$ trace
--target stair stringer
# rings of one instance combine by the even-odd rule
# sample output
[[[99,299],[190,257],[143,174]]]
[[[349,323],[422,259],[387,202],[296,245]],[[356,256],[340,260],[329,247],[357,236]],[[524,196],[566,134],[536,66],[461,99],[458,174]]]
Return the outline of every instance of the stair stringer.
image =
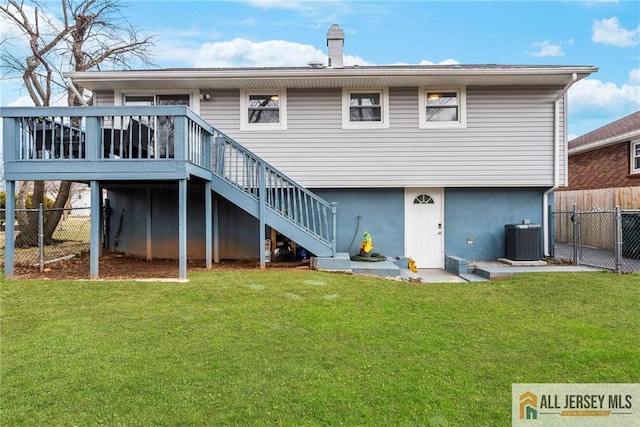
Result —
[[[268,206],[265,206],[265,223],[298,244],[302,246],[310,252],[317,256],[326,257],[330,257],[334,255],[333,250],[330,243],[325,242],[312,233],[284,217]],[[212,173],[211,178],[211,185],[212,191],[218,194],[256,218],[260,219],[260,201],[249,193],[242,190],[228,181]]]

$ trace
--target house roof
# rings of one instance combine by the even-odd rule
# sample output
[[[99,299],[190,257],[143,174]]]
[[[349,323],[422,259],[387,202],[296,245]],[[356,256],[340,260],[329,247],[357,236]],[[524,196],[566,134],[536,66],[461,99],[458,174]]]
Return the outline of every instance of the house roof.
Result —
[[[383,66],[352,66],[340,68],[331,68],[314,64],[307,67],[251,68],[178,68],[146,70],[96,71],[66,73],[75,83],[91,90],[141,89],[158,90],[183,89],[244,89],[267,88],[333,88],[350,87],[355,88],[378,87],[462,86],[529,86],[545,85],[564,86],[572,81],[573,73],[578,81],[599,70],[592,66],[534,66],[512,65],[405,65]]]
[[[578,154],[583,152],[597,149],[638,138],[640,138],[640,111],[638,111],[602,127],[574,139],[568,142],[569,150],[569,155]]]

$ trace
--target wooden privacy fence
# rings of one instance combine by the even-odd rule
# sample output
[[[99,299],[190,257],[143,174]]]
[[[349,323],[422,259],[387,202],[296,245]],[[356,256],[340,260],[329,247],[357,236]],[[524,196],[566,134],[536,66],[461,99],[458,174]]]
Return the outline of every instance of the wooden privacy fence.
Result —
[[[635,210],[640,209],[640,186],[582,190],[560,191],[554,192],[555,204],[555,211],[572,211],[574,203],[577,205],[578,210],[585,211],[596,209],[607,210],[613,209],[617,206],[624,210]]]

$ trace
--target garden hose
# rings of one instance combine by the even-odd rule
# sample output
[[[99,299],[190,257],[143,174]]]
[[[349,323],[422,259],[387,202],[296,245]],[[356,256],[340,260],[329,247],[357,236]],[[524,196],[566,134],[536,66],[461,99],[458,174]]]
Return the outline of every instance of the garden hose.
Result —
[[[353,261],[376,262],[384,261],[388,258],[377,253],[372,253],[368,256],[362,256],[358,254],[356,255],[351,255],[350,258]],[[350,250],[354,242],[359,230],[361,217],[359,214],[357,217],[357,226],[353,237],[351,242],[349,246],[349,250]]]

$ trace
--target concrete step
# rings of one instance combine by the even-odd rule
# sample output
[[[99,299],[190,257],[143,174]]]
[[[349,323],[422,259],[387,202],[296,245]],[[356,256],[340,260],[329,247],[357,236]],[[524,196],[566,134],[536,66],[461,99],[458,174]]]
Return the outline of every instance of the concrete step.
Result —
[[[314,269],[328,271],[351,272],[351,264],[350,255],[345,252],[338,252],[335,256],[331,257],[311,257],[311,268]]]
[[[364,274],[391,277],[399,277],[401,274],[401,268],[393,262],[388,259],[384,261],[373,262],[355,261],[351,261],[351,269],[353,273],[360,274]]]
[[[485,266],[476,266],[473,273],[489,280],[509,276],[514,274],[523,273],[557,272],[590,272],[601,271],[602,269],[584,266],[563,266],[559,265],[533,266],[512,266],[506,265],[504,266],[489,265]]]
[[[471,273],[465,273],[458,275],[462,278],[468,282],[485,282],[489,280],[489,279],[480,275]]]

